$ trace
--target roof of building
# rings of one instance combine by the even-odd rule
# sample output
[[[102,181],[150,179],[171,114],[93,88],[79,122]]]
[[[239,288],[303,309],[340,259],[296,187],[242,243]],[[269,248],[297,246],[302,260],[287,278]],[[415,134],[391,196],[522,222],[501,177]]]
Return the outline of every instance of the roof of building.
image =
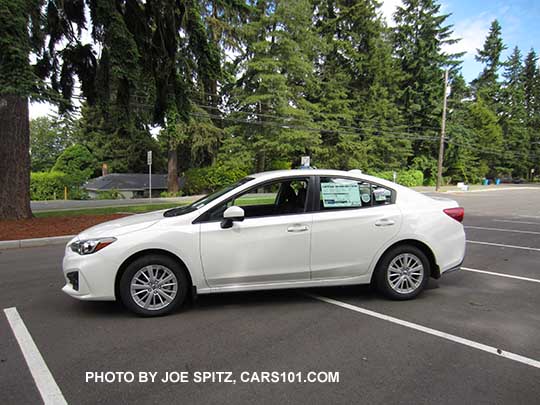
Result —
[[[92,191],[113,190],[126,191],[147,190],[149,187],[149,174],[127,173],[113,173],[88,180],[82,188]],[[167,189],[167,174],[152,174],[152,189]]]

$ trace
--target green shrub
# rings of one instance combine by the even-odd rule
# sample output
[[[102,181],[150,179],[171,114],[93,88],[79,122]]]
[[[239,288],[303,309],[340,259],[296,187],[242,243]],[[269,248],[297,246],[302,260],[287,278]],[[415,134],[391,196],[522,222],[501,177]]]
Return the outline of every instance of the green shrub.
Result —
[[[57,171],[65,173],[72,177],[74,182],[81,184],[90,178],[94,171],[97,164],[95,158],[85,146],[79,144],[75,144],[65,149],[56,161],[51,171]]]
[[[67,187],[68,191],[68,199],[85,199],[86,193],[79,188],[79,184],[70,176],[60,171],[53,171],[49,172],[37,172],[31,173],[30,184],[30,188],[31,200],[45,200],[64,199],[64,188]]]
[[[103,191],[99,191],[97,194],[96,199],[100,200],[117,199],[124,199],[124,196],[118,190],[112,189],[111,190]]]
[[[185,174],[186,180],[183,191],[185,195],[192,195],[209,193],[226,186],[231,185],[247,175],[247,173],[244,169],[230,165],[215,165],[210,167],[189,169]]]
[[[399,184],[407,187],[411,187],[422,186],[424,182],[424,177],[422,171],[418,170],[403,170],[399,171],[396,171],[397,176],[395,181]],[[388,180],[393,182],[393,171],[385,171],[377,172],[371,171],[373,172],[368,173],[373,176]]]
[[[172,192],[165,191],[160,193],[160,197],[162,198],[179,197],[183,195],[182,191]]]

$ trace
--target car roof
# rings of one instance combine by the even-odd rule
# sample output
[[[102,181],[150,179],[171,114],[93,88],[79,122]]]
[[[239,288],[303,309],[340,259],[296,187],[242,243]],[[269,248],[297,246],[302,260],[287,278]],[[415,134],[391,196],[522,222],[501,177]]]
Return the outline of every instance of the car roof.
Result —
[[[252,174],[247,176],[256,179],[260,179],[269,180],[275,178],[299,176],[331,176],[350,177],[373,181],[391,187],[397,186],[397,184],[383,179],[367,175],[358,170],[345,171],[329,169],[292,169],[290,170],[280,170],[268,171]]]

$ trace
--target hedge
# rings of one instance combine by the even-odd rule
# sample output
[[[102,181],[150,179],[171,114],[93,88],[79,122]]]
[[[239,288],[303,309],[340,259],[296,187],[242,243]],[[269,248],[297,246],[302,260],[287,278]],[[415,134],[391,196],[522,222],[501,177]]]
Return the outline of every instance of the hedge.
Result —
[[[64,199],[64,187],[68,187],[68,198],[73,199],[83,199],[85,195],[78,187],[79,185],[75,179],[65,173],[58,171],[53,171],[49,172],[37,172],[31,173],[30,180],[30,188],[31,200],[43,200]]]
[[[422,186],[424,181],[424,177],[422,171],[418,170],[402,170],[396,172],[397,174],[396,182],[404,186],[411,187]],[[370,172],[369,174],[373,176],[382,178],[388,180],[393,181],[393,171],[383,171],[379,172]]]
[[[189,169],[185,173],[185,177],[186,179],[183,191],[183,195],[188,195],[203,194],[212,192],[236,182],[247,175],[246,171],[238,167],[222,166],[215,165],[210,167]]]

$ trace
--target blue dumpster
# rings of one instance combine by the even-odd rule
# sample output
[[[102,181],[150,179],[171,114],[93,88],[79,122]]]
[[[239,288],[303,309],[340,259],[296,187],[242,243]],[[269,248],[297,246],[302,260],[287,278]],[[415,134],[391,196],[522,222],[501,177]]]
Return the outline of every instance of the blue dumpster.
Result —
[[[483,185],[489,185],[489,180],[487,179],[483,179],[482,184]]]
[[[495,184],[498,185],[499,185],[501,181],[500,178],[498,178],[495,180]]]

